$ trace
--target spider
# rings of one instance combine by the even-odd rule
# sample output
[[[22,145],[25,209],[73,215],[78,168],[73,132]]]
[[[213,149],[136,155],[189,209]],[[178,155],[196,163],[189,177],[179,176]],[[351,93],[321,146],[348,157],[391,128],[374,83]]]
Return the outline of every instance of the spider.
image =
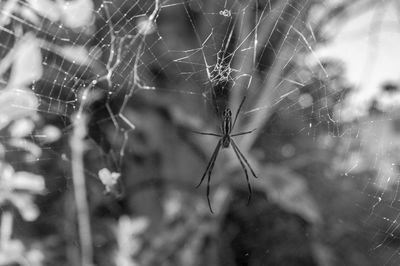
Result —
[[[197,188],[201,185],[205,178],[208,172],[207,189],[207,200],[210,211],[213,213],[209,197],[210,191],[210,184],[211,174],[215,164],[220,149],[228,148],[231,146],[240,163],[245,175],[248,187],[249,194],[247,204],[249,204],[252,192],[247,171],[246,166],[249,168],[254,178],[258,178],[247,160],[233,139],[233,137],[244,135],[252,133],[255,129],[248,131],[237,133],[232,134],[232,130],[233,130],[237,120],[240,111],[246,98],[244,97],[239,106],[232,124],[232,112],[228,107],[224,110],[221,123],[220,134],[214,133],[202,132],[194,131],[194,133],[218,137],[220,138],[209,161],[205,171],[199,183],[196,187]]]

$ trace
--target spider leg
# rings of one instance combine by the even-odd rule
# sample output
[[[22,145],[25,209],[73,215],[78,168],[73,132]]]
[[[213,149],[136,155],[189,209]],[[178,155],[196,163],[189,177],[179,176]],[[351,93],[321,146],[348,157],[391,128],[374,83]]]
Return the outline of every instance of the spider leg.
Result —
[[[222,135],[214,133],[205,132],[201,132],[193,130],[190,130],[191,132],[202,135],[207,135],[211,136],[222,137]]]
[[[238,116],[239,113],[243,105],[245,100],[246,100],[246,95],[245,95],[242,100],[236,113],[235,116],[233,124],[231,128],[233,129],[236,123]]]
[[[199,183],[196,187],[197,188],[201,185],[209,170],[212,164],[213,166],[213,162],[215,162],[216,156],[216,155],[219,151],[221,144],[221,140],[219,140],[209,161],[205,171]]]
[[[246,179],[248,187],[249,195],[248,194],[247,206],[249,203],[251,198],[252,192],[251,188],[247,171],[246,167],[241,158],[235,146],[232,146],[233,149],[240,163],[245,174]]]
[[[250,170],[252,174],[255,178],[259,178],[258,177],[253,170],[251,166],[245,157],[240,150],[236,144],[233,139],[231,139],[231,143],[232,145],[237,151],[246,164]]]
[[[210,184],[212,171],[214,167],[216,159],[217,159],[218,154],[222,141],[221,139],[217,145],[217,147],[216,152],[213,160],[208,170],[207,190],[207,199],[209,207],[211,213],[213,213],[209,196],[210,194]]]
[[[243,132],[232,134],[231,133],[230,137],[236,137],[237,136],[249,134],[255,131],[257,129],[253,129],[253,130]]]
[[[210,186],[211,174],[213,167],[210,167],[210,170],[208,174],[207,187],[207,200],[209,208],[211,213],[213,213],[212,206],[211,208],[210,195]],[[215,160],[214,161],[215,163]]]

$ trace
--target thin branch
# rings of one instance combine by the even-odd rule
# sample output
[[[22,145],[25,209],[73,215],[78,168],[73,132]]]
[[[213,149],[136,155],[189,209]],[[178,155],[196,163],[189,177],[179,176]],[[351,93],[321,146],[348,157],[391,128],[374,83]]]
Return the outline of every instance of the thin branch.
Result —
[[[74,194],[75,198],[79,231],[79,235],[81,247],[81,266],[89,266],[93,265],[92,258],[93,260],[93,254],[91,230],[89,214],[89,208],[87,200],[83,159],[83,155],[85,150],[85,143],[84,139],[87,133],[87,120],[86,115],[80,112],[76,116],[73,121],[74,128],[70,143],[72,151],[72,174],[74,189]]]

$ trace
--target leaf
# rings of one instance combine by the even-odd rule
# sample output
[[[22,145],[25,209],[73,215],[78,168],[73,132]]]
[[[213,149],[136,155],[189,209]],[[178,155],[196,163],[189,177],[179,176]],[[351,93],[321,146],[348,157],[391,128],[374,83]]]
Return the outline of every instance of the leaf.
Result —
[[[75,46],[70,45],[66,46],[63,46],[58,49],[60,54],[64,58],[69,60],[75,64],[86,65],[90,65],[88,64],[92,63],[92,59],[90,58],[89,51],[83,46]]]
[[[73,28],[78,28],[87,26],[92,24],[93,16],[93,12],[94,6],[92,0],[76,0],[72,1],[65,1],[61,2],[62,17],[63,21],[68,27]]]
[[[40,157],[42,153],[42,149],[36,144],[26,139],[17,138],[13,138],[8,142],[9,144],[10,145],[14,147],[25,151],[29,153],[32,156],[28,156],[30,157],[34,160]]]
[[[11,22],[11,17],[13,13],[17,8],[18,4],[18,0],[8,0],[3,6],[1,11],[0,22],[0,27],[3,27],[7,25]]]
[[[41,136],[43,137],[42,141],[45,143],[51,143],[56,141],[61,138],[62,133],[60,129],[52,125],[46,125],[41,131]]]
[[[1,184],[0,188],[3,190],[9,188],[10,186],[9,184],[15,171],[14,172],[14,168],[10,165],[5,163],[0,163],[0,184]]]
[[[11,74],[10,78],[7,85],[7,88],[14,88],[18,89],[26,87],[30,84],[36,80],[40,79],[43,73],[42,61],[42,57],[40,49],[39,41],[35,38],[33,34],[26,34],[21,40],[16,47]]]
[[[44,192],[45,188],[45,185],[43,177],[32,173],[23,171],[15,172],[14,168],[11,165],[2,163],[0,166],[0,185],[1,183],[0,190],[6,191],[21,190],[29,191],[27,192],[38,194]]]
[[[263,168],[262,173],[266,173],[265,177],[258,180],[260,182],[254,182],[266,193],[268,197],[285,210],[299,215],[303,218],[311,223],[318,223],[321,219],[317,204],[315,202],[309,194],[310,194],[306,183],[301,176],[284,167],[268,165]]]
[[[16,138],[22,138],[27,136],[32,133],[33,130],[35,126],[34,122],[30,119],[23,118],[21,119],[15,120],[10,127],[9,130],[11,137]]]
[[[33,92],[29,90],[15,89],[6,89],[0,92],[0,129],[1,129],[8,125],[12,121],[14,121],[24,117],[31,117],[36,114],[35,110],[37,110],[39,104],[38,100]]]
[[[35,10],[33,10],[27,6],[23,6],[22,8],[21,6],[19,11],[21,15],[24,19],[24,20],[28,22],[32,22],[33,24],[40,25],[42,21],[41,22],[41,18],[38,15],[38,14],[33,11]]]
[[[134,266],[138,265],[134,258],[134,257],[139,251],[142,245],[142,241],[139,236],[145,232],[149,225],[149,220],[143,217],[133,218],[126,216],[120,216],[117,227],[115,229],[117,239],[118,247],[116,251],[114,256],[114,260],[117,265],[128,266]]]
[[[143,217],[131,218],[127,216],[122,216],[121,218],[120,216],[118,227],[119,225],[119,230],[129,237],[134,236],[141,234],[147,229],[149,225],[149,221],[147,218]]]
[[[42,16],[54,22],[60,20],[61,16],[61,11],[58,4],[54,2],[47,0],[28,0],[28,5],[30,5],[33,10],[34,10]]]
[[[32,221],[36,220],[40,213],[39,210],[33,201],[33,196],[25,193],[12,193],[8,199],[18,210],[24,220],[28,221]]]
[[[42,176],[31,173],[30,172],[20,171],[21,172],[16,172],[12,181],[12,185],[14,189],[23,190],[24,190],[28,191],[32,193],[39,194],[45,191],[45,184],[44,180]]]
[[[27,249],[24,245],[20,240],[12,239],[14,240],[8,240],[6,245],[4,245],[0,251],[0,265],[22,265],[39,266],[43,266],[44,256],[43,252],[37,249]],[[20,261],[24,261],[23,265]]]
[[[19,240],[10,240],[12,241],[8,241],[7,245],[3,245],[5,246],[0,251],[0,265],[13,265],[13,263],[18,261],[21,257],[24,251],[24,247],[23,243]]]
[[[23,218],[28,221],[32,221],[36,219],[39,214],[39,210],[35,204],[33,200],[33,194],[37,194],[42,193],[45,189],[45,185],[44,180],[42,176],[37,175],[27,172],[15,172],[13,167],[8,164],[2,163],[0,166],[0,204],[4,204],[5,202],[9,202],[17,208]]]

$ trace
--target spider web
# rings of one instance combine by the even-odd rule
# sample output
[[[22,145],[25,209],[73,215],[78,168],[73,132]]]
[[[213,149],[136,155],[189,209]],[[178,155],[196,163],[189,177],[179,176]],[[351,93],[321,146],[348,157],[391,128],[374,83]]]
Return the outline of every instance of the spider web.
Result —
[[[39,101],[38,111],[68,118],[84,106],[89,105],[99,98],[104,97],[107,110],[114,125],[117,130],[133,130],[136,126],[124,114],[124,110],[134,93],[140,90],[174,93],[180,97],[193,97],[198,102],[209,103],[216,93],[227,91],[234,96],[235,100],[231,105],[234,109],[242,99],[236,95],[257,95],[266,80],[254,78],[268,72],[273,68],[277,69],[277,73],[271,73],[272,78],[278,80],[273,88],[268,90],[271,95],[267,95],[245,111],[244,114],[261,113],[264,109],[285,108],[293,114],[303,107],[296,105],[299,88],[305,86],[311,78],[321,74],[325,80],[329,77],[319,61],[317,68],[306,68],[310,73],[290,69],[293,65],[297,65],[297,54],[313,52],[311,45],[313,37],[311,29],[305,24],[302,10],[308,3],[293,4],[285,3],[275,7],[271,2],[259,3],[255,7],[234,2],[218,1],[212,11],[198,2],[168,2],[157,1],[153,3],[137,1],[133,4],[124,1],[115,5],[112,1],[95,2],[92,11],[96,20],[95,24],[74,30],[64,21],[55,20],[49,13],[57,11],[56,5],[49,11],[45,12],[46,4],[41,5],[35,1],[29,2],[9,1],[23,10],[16,14],[6,10],[2,12],[18,25],[9,24],[2,29],[7,40],[2,44],[4,56],[11,52],[13,42],[20,38],[14,29],[21,25],[37,35],[41,41],[43,75],[37,81],[33,80],[31,88]],[[191,39],[187,47],[177,47],[169,39],[163,15],[168,19],[168,13],[180,9],[186,13],[181,22],[191,25],[185,29]],[[154,75],[154,71],[177,75],[184,77],[179,88],[168,88],[155,84],[158,77]],[[327,105],[310,103],[306,95],[302,95],[303,105],[317,107],[312,112],[319,115],[321,109],[326,109]],[[112,110],[108,103],[111,98],[124,98],[118,111]],[[267,59],[272,62],[268,65],[263,62],[263,55],[270,49],[277,58]],[[241,21],[241,17],[251,12],[254,8],[258,9],[252,21]],[[80,48],[86,48],[90,52],[81,56],[88,58],[71,57],[71,53],[78,53]],[[205,16],[205,25],[197,25],[193,15]],[[291,105],[281,106],[278,104],[295,94]],[[282,39],[282,43],[275,48],[271,43],[274,34],[276,39]],[[260,36],[263,30],[269,30],[267,36]],[[287,28],[280,30],[278,24],[282,24]],[[327,94],[326,88],[321,86],[322,93]],[[67,48],[79,48],[68,53]],[[267,113],[259,119],[266,120]],[[222,102],[228,103],[225,95]],[[310,129],[316,125],[309,124]],[[90,97],[86,93],[93,93]]]
[[[182,121],[199,131],[211,131],[215,129],[221,112],[226,107],[236,110],[243,97],[247,97],[236,131],[255,129],[271,139],[260,143],[263,147],[283,136],[290,138],[309,135],[313,142],[334,145],[338,139],[342,142],[340,155],[345,157],[360,152],[365,146],[354,144],[359,138],[357,134],[363,131],[365,136],[369,130],[356,124],[353,128],[343,127],[342,114],[346,109],[341,90],[327,85],[336,79],[337,70],[332,64],[320,61],[316,51],[317,36],[309,19],[309,7],[312,1],[252,1],[248,2],[219,0],[212,4],[205,1],[95,1],[88,5],[90,15],[87,21],[75,28],[63,11],[68,2],[61,6],[51,1],[44,1],[47,5],[33,1],[7,1],[14,9],[3,6],[2,14],[10,20],[0,21],[2,39],[0,56],[4,59],[16,49],[16,45],[26,33],[33,33],[40,47],[42,76],[30,81],[29,92],[33,92],[40,104],[35,111],[45,115],[55,116],[64,122],[63,134],[67,135],[71,127],[68,122],[74,114],[84,112],[95,118],[93,123],[97,126],[112,126],[115,139],[121,138],[118,149],[111,151],[109,161],[103,165],[123,174],[122,165],[125,159],[125,150],[131,134],[143,124],[129,107],[140,101],[167,105],[184,117]],[[376,243],[369,252],[374,256],[389,255],[388,264],[398,261],[398,248],[388,245],[397,239],[399,213],[396,207],[399,181],[390,181],[391,188],[372,178],[368,182],[360,181],[362,185],[357,191],[364,197],[351,199],[351,204],[368,213],[363,221]],[[268,162],[291,163],[297,146],[289,141],[279,146],[278,150],[255,149],[258,159]],[[259,134],[240,139],[239,145],[248,150],[261,142],[255,138]],[[353,175],[355,162],[352,166],[339,162],[344,177],[352,176],[352,180],[360,180],[361,176]],[[295,124],[285,131],[274,131],[273,122],[287,119]],[[5,87],[12,74],[0,71],[3,75],[1,84]],[[68,156],[53,149],[56,155],[68,160]],[[97,177],[96,171],[87,168],[88,174]],[[338,179],[335,185],[342,185],[345,181]],[[390,114],[382,120],[395,119]],[[376,121],[369,118],[364,124]],[[373,201],[364,201],[365,196]]]

